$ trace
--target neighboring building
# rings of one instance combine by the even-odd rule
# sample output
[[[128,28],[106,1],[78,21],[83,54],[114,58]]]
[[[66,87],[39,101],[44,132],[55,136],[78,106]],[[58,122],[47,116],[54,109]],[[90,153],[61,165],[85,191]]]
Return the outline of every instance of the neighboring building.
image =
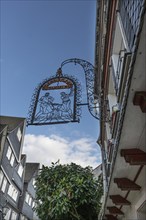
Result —
[[[26,155],[22,155],[22,151],[26,122],[27,121],[23,118],[0,116],[0,220],[4,219],[9,220],[33,220],[34,211],[28,207],[28,210],[20,209],[20,201],[22,201],[22,197],[27,189],[26,188],[26,181],[25,183],[26,178],[29,174],[28,165],[32,169],[34,176],[38,169],[38,165],[32,163],[31,165],[26,163]],[[28,190],[34,201],[35,189],[28,186]],[[25,214],[27,212],[26,218],[19,217],[22,213]],[[29,205],[33,205],[33,201],[32,204],[29,200]],[[28,217],[31,216],[31,218]],[[34,169],[35,166],[35,171]]]
[[[103,204],[99,219],[105,219],[142,220],[146,219],[146,132],[146,13],[146,0],[97,0],[97,13],[96,36],[95,62],[96,72],[96,86],[95,91],[100,100],[100,135],[97,143],[101,146],[102,160],[102,166],[104,185],[104,195]]]
[[[36,220],[38,219],[36,213],[34,212],[35,202],[35,180],[38,173],[40,164],[38,163],[26,163],[25,171],[24,184],[23,192],[19,202],[19,210],[20,210],[22,214],[20,219],[23,220],[32,219]]]
[[[97,180],[102,174],[102,164],[98,165],[93,171],[94,176]]]
[[[19,198],[22,193],[23,189],[23,185],[24,167],[26,158],[21,158],[21,154],[23,143],[25,124],[26,123],[24,118],[8,117],[1,116],[0,119],[1,136],[0,159],[0,210],[1,218],[2,220],[2,215],[6,214],[4,219],[14,219],[12,220],[18,219],[19,213],[18,206]],[[7,211],[7,214],[3,212]]]

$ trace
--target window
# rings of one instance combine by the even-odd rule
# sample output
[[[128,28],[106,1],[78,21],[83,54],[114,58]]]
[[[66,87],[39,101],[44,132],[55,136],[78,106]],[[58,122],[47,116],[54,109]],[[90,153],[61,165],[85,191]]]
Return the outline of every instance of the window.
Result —
[[[4,175],[1,169],[0,171],[0,187],[1,187]]]
[[[8,150],[7,151],[6,156],[8,159],[9,161],[12,153],[12,151],[10,147],[11,146],[8,146]]]
[[[37,179],[33,178],[32,183],[35,189],[36,185],[35,187],[36,180]]]
[[[17,135],[17,137],[19,141],[20,142],[22,135],[20,128],[18,128]]]
[[[140,20],[139,18],[141,13],[142,7],[143,9],[142,5],[145,4],[144,1],[134,0],[120,0],[119,3],[119,11],[121,19],[125,33],[130,49],[132,49],[134,43],[134,39],[136,35],[137,30],[139,25]]]
[[[23,166],[20,164],[19,163],[18,173],[20,177],[22,177],[23,171]]]
[[[36,205],[34,200],[32,203],[32,208],[35,208]]]
[[[7,220],[17,220],[17,218],[18,214],[16,212],[9,208],[8,212],[4,214],[6,215],[5,216],[4,219]]]
[[[32,205],[32,199],[31,195],[26,192],[25,202],[30,206]]]
[[[0,188],[2,192],[5,192],[6,188],[8,182],[7,179],[1,169],[0,172]]]
[[[121,80],[121,76],[123,67],[123,63],[125,54],[125,50],[120,50],[118,54],[113,54],[111,58],[112,58],[112,62],[113,74],[114,84],[115,84],[114,86],[116,91],[116,95],[118,92],[118,88],[119,90]]]
[[[16,220],[17,218],[17,213],[13,211],[12,210],[11,218],[12,220]]]
[[[1,187],[2,192],[5,192],[7,184],[7,180],[5,176],[4,175],[3,180]]]
[[[36,207],[35,206],[35,202],[33,200],[32,204],[32,208]]]
[[[10,147],[9,145],[7,151],[6,156],[10,162],[11,166],[13,166],[14,165],[15,157],[13,153],[11,148]]]
[[[7,213],[4,214],[6,214],[4,218],[6,220],[10,220],[11,211],[10,207]]]
[[[25,202],[28,203],[29,199],[29,195],[26,191]]]
[[[30,196],[28,204],[29,204],[30,207],[32,202],[32,197]]]
[[[12,198],[13,198],[14,201],[16,201],[18,196],[18,190],[11,184],[10,186],[9,184],[8,195]]]
[[[20,218],[20,220],[27,220],[27,218],[23,215],[21,215]]]
[[[13,154],[11,156],[10,162],[11,166],[13,166],[15,158]]]

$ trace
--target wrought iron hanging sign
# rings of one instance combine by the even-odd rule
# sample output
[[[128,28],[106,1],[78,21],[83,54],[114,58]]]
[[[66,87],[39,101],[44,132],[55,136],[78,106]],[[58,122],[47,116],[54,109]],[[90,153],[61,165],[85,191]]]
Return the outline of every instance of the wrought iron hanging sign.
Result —
[[[35,90],[34,94],[33,94],[31,103],[29,111],[29,115],[27,121],[27,125],[40,125],[55,124],[73,122],[79,122],[80,110],[80,104],[81,90],[80,85],[77,80],[73,77],[71,76],[63,75],[62,72],[61,68],[59,68],[55,77],[51,77],[45,80],[41,83],[38,86]]]
[[[44,80],[43,82],[39,84],[37,88],[36,88],[32,97],[31,103],[27,120],[27,125],[39,125],[56,124],[72,122],[78,122],[81,115],[81,105],[87,105],[90,113],[94,118],[99,119],[99,100],[97,96],[96,100],[94,94],[95,75],[95,71],[93,65],[87,61],[75,58],[69,59],[62,62],[61,67],[57,71],[56,75]],[[62,69],[65,64],[71,63],[72,62],[81,65],[84,71],[85,75],[86,85],[87,99],[87,103],[81,103],[81,87],[77,79],[76,80],[73,76],[69,76],[62,73]]]

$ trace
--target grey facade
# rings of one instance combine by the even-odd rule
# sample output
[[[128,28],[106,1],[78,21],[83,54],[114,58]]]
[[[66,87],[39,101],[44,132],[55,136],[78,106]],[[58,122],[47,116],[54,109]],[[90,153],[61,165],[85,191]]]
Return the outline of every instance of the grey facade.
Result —
[[[35,201],[35,179],[37,175],[39,168],[39,163],[26,163],[25,171],[24,184],[23,193],[20,199],[19,204],[19,209],[23,215],[24,216],[28,218],[26,219],[32,219],[36,220],[38,219],[35,212],[34,213]]]
[[[35,189],[33,185],[34,178],[39,167],[39,164],[26,164],[26,155],[22,155],[22,151],[26,122],[25,118],[9,117],[4,116],[0,116],[0,220],[6,219],[7,220],[27,220],[38,219],[34,217],[34,212],[33,208],[35,195]],[[31,199],[28,204],[26,200],[26,192],[31,195]]]
[[[10,117],[1,116],[0,119],[1,136],[0,159],[0,211],[1,209],[0,215],[0,219],[15,219],[17,220],[19,216],[18,204],[20,195],[22,194],[23,186],[23,180],[24,172],[21,172],[21,176],[20,173],[20,165],[22,170],[24,169],[25,162],[26,158],[21,159],[21,153],[22,149],[23,141],[25,126],[25,120],[24,118],[20,118]],[[7,211],[7,215],[6,212],[6,208],[8,208]]]

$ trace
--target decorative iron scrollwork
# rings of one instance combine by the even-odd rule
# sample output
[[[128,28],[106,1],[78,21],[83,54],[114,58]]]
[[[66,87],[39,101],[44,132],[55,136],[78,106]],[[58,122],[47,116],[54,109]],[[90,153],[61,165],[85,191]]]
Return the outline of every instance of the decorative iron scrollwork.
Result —
[[[80,104],[81,91],[80,86],[78,82],[75,78],[65,75],[63,76],[61,72],[59,75],[57,71],[57,75],[55,77],[51,77],[45,80],[40,84],[38,86],[35,90],[34,94],[33,94],[31,103],[29,111],[29,115],[27,121],[27,125],[38,125],[55,124],[73,122],[79,122],[80,112],[80,108],[79,104]]]
[[[94,94],[95,94],[94,90],[95,82],[95,69],[93,65],[89,62],[88,61],[76,58],[71,58],[73,59],[68,59],[62,62],[61,67],[62,69],[63,67],[63,66],[69,63],[79,64],[83,69],[85,74],[86,86],[87,98],[87,102],[88,108],[90,113],[94,118],[99,119],[100,115],[99,117],[99,97],[96,97],[96,100]]]
[[[95,71],[92,64],[84,60],[73,58],[74,59],[69,59],[62,62],[61,67],[57,71],[56,75],[44,80],[44,81],[37,86],[32,97],[27,120],[27,125],[40,125],[55,124],[73,122],[78,122],[81,115],[81,105],[87,105],[91,115],[97,119],[99,119],[99,100],[94,98]],[[87,103],[81,103],[81,87],[79,81],[72,76],[69,76],[62,73],[62,69],[64,65],[73,62],[76,64],[80,64],[84,70],[86,82],[87,98]]]

